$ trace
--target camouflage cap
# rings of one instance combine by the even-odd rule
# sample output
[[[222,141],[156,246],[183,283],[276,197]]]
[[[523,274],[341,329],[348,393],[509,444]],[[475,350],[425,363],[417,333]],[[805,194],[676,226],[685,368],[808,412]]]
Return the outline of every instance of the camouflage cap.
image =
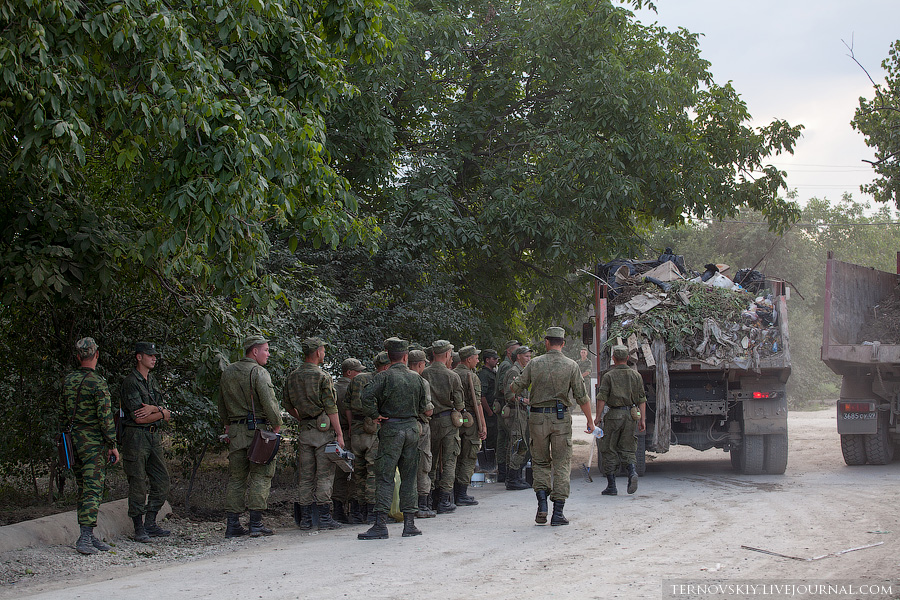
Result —
[[[75,344],[76,354],[79,359],[87,359],[93,357],[99,347],[95,340],[91,337],[86,337],[78,340]]]
[[[513,352],[513,356],[515,357],[521,354],[528,353],[532,352],[531,348],[523,345],[518,348]]]
[[[304,355],[308,355],[322,347],[326,345],[324,341],[321,338],[313,336],[315,337],[309,337],[303,340],[301,347]]]
[[[409,352],[408,363],[413,364],[413,363],[422,362],[426,361],[426,355],[424,351],[415,349]]]
[[[397,337],[392,337],[384,340],[384,347],[386,351],[394,353],[408,352],[409,342],[406,340],[404,340]]]
[[[408,347],[409,352],[410,351],[417,350],[423,350],[424,352],[424,347],[420,344],[415,342],[411,342]]]
[[[519,341],[514,339],[512,340],[507,341],[505,348],[508,349],[512,347],[513,346],[521,345]]]
[[[141,354],[154,356],[159,354],[155,346],[155,343],[149,342],[137,342],[134,346],[134,354]]]
[[[252,347],[260,344],[269,343],[270,340],[261,335],[250,335],[244,338],[242,345],[244,352],[247,352]]]
[[[374,360],[374,364],[376,368],[390,364],[390,360],[386,351],[382,351],[377,354]]]
[[[555,326],[548,328],[545,334],[545,338],[565,338],[565,332],[564,328]]]
[[[458,364],[460,361],[459,353],[455,351],[453,351],[451,355],[451,362],[454,364]]]
[[[459,350],[459,356],[460,360],[465,360],[474,355],[480,354],[481,350],[477,349],[474,345],[465,346]]]
[[[358,359],[354,358],[349,358],[342,361],[341,367],[342,373],[349,371],[353,371],[364,372],[365,368],[362,363]]]
[[[426,355],[426,359],[430,362],[432,362],[434,358],[434,354],[433,347],[430,346],[424,349]]]
[[[445,353],[453,350],[453,345],[449,341],[445,340],[438,340],[433,342],[432,346],[432,350],[435,355]]]
[[[612,349],[613,358],[618,359],[624,359],[628,357],[628,350],[627,346],[621,345],[615,345]]]
[[[491,358],[499,358],[499,355],[495,350],[491,349],[486,349],[481,352],[482,359],[485,360]]]

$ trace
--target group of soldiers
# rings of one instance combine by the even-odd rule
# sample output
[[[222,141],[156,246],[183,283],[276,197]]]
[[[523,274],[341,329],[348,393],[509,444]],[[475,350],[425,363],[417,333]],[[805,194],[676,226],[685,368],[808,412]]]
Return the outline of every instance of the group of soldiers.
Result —
[[[502,363],[497,352],[468,345],[455,352],[451,342],[437,339],[428,349],[395,337],[386,340],[370,374],[356,357],[344,360],[336,382],[323,368],[326,343],[314,336],[302,341],[303,363],[286,378],[279,404],[268,370],[269,340],[257,334],[243,340],[244,358],[227,366],[221,377],[218,409],[228,447],[228,481],[225,500],[226,537],[273,535],[273,530],[262,523],[276,464],[251,461],[248,451],[257,428],[278,434],[283,426],[282,407],[298,424],[299,480],[295,519],[300,530],[340,528],[342,523],[371,525],[358,539],[387,539],[386,520],[394,497],[395,473],[399,473],[399,508],[404,520],[403,537],[421,534],[414,521],[479,503],[467,493],[481,446],[495,423],[498,478],[509,490],[534,489],[537,501],[536,524],[546,524],[552,503],[551,526],[569,524],[562,511],[568,497],[572,441],[572,408],[579,407],[587,419],[586,433],[603,423],[608,433],[601,445],[609,485],[603,494],[615,494],[615,471],[620,463],[628,466],[629,494],[637,489],[637,476],[634,472],[634,426],[644,429],[644,399],[641,377],[626,365],[627,348],[614,348],[616,367],[605,374],[598,389],[596,423],[592,418],[587,386],[592,370],[584,348],[579,363],[562,354],[565,343],[563,327],[550,327],[544,339],[545,353],[532,360],[532,349],[511,339]],[[169,487],[158,426],[172,419],[151,372],[158,356],[153,343],[141,342],[134,347],[135,367],[123,383],[121,407],[123,415],[122,451],[129,484],[129,509],[138,542],[170,534],[155,522]],[[79,490],[78,519],[82,531],[75,548],[86,555],[110,548],[94,535],[106,459],[114,463],[119,457],[107,383],[95,371],[100,352],[94,339],[84,338],[75,345],[81,367],[66,378],[64,396],[77,451],[75,472]],[[355,454],[352,474],[336,468],[327,450],[335,444]],[[525,481],[524,468],[530,456],[533,468],[533,485]],[[248,527],[241,525],[240,515],[249,510]]]

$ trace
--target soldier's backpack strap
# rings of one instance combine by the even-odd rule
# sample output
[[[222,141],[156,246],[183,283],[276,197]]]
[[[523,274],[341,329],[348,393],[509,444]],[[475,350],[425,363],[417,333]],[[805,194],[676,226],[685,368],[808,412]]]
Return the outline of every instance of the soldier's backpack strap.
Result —
[[[251,408],[251,412],[253,416],[254,423],[257,421],[255,413],[255,400],[254,389],[252,380],[252,376],[255,371],[261,367],[255,366],[251,369],[248,378],[250,388]]]

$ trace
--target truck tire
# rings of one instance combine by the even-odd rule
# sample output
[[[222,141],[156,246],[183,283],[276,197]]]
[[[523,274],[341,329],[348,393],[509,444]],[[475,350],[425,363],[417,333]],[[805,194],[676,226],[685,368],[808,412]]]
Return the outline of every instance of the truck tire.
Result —
[[[766,474],[782,474],[785,472],[788,460],[788,439],[787,434],[773,434],[764,436],[765,442],[765,449],[764,470]]]
[[[740,472],[747,475],[757,475],[764,473],[765,455],[765,449],[764,436],[760,435],[749,435],[745,434],[743,437],[743,444],[740,453]]]
[[[862,435],[856,434],[841,434],[841,449],[845,463],[849,466],[865,465],[867,459],[865,446]]]
[[[646,469],[646,435],[639,435],[635,437],[637,440],[635,453],[636,463],[636,471],[639,476],[644,476]]]
[[[864,443],[867,462],[874,465],[882,465],[890,463],[893,459],[894,453],[894,447],[888,429],[888,417],[886,412],[878,412],[878,422],[877,433],[873,435],[862,435]]]

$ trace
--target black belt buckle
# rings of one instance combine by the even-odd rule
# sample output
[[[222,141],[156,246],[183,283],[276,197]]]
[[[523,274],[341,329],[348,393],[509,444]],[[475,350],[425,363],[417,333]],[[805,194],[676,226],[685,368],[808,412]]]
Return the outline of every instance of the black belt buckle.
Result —
[[[557,401],[556,404],[556,411],[557,419],[561,421],[564,417],[564,407],[561,401]]]

